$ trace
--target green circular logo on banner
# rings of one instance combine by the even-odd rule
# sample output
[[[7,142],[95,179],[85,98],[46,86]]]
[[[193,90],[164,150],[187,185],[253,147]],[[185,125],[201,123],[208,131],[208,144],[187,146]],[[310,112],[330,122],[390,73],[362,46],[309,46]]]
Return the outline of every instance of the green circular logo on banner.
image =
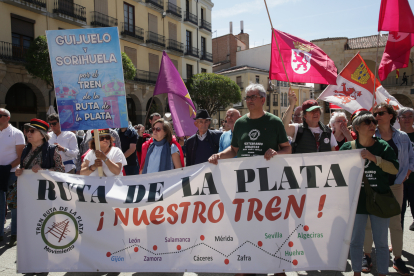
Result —
[[[45,220],[42,225],[41,231],[41,235],[44,242],[50,247],[54,249],[63,249],[67,248],[73,244],[77,239],[79,235],[78,230],[78,224],[75,217],[68,213],[63,211],[55,211],[47,216]],[[52,217],[55,220],[51,220]]]

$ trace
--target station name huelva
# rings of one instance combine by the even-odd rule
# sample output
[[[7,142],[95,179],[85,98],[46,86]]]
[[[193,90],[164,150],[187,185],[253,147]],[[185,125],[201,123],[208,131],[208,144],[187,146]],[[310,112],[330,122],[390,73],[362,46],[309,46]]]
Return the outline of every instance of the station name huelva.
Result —
[[[268,178],[269,167],[250,169],[235,170],[237,182],[236,198],[233,199],[234,213],[233,218],[235,222],[240,221],[243,208],[247,208],[247,222],[254,218],[260,221],[264,220],[273,221],[280,219],[286,220],[290,215],[301,219],[306,200],[306,189],[317,188],[348,187],[339,164],[331,164],[324,169],[322,165],[300,166],[299,172],[306,171],[305,185],[301,188],[291,166],[284,166],[280,181]],[[124,226],[132,225],[144,227],[149,224],[158,225],[167,223],[172,224],[180,223],[180,224],[201,222],[217,223],[223,218],[225,211],[223,202],[219,199],[214,201],[207,206],[202,200],[203,198],[218,194],[213,173],[205,173],[203,183],[197,187],[190,183],[190,176],[181,178],[181,186],[183,194],[183,201],[165,206],[159,205],[149,209],[129,207],[135,203],[146,202],[150,203],[161,202],[165,199],[163,194],[164,182],[133,185],[129,185],[126,191],[124,205],[114,209],[114,214],[110,215],[114,220],[113,226],[121,225],[120,220]],[[38,200],[46,200],[53,201],[59,198],[64,201],[77,201],[77,204],[103,204],[107,203],[106,197],[107,187],[56,181],[56,185],[50,180],[38,180]],[[248,189],[261,192],[273,192],[281,190],[293,190],[294,194],[283,197],[277,196],[272,197],[268,202],[263,202],[257,198],[251,198],[247,200],[241,198],[237,198],[237,194],[246,193]],[[316,175],[329,167],[329,173],[323,186],[318,187],[316,181]],[[100,212],[99,222],[97,226],[97,231],[102,231],[105,212]],[[201,200],[189,202],[184,200],[198,196]],[[327,195],[323,194],[320,199],[325,201]],[[258,177],[258,184],[251,184]],[[298,193],[297,190],[304,190],[303,194]],[[275,183],[273,186],[268,183]]]

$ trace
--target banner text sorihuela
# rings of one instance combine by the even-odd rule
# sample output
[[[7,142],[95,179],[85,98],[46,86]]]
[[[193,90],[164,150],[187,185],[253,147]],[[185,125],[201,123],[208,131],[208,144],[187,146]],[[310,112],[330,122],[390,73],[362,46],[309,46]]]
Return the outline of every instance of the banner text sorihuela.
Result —
[[[167,223],[174,224],[179,221],[178,209],[182,208],[181,224],[186,224],[191,202],[171,203],[164,211],[164,206],[155,206],[151,211],[143,210],[139,208],[128,208],[128,204],[139,203],[143,201],[150,202],[159,202],[164,200],[163,190],[164,182],[158,182],[146,184],[129,185],[125,197],[124,206],[114,209],[114,227],[119,224],[119,220],[126,226],[132,222],[135,226]],[[280,181],[276,181],[273,187],[269,187],[268,167],[253,169],[247,169],[235,170],[237,179],[237,187],[236,194],[248,192],[248,188],[254,189],[249,183],[253,182],[258,176],[259,192],[268,192],[288,189],[292,190],[314,188],[348,187],[346,183],[339,164],[331,164],[327,178],[323,187],[318,187],[316,183],[317,170],[322,171],[322,165],[300,166],[299,171],[306,171],[305,187],[300,187],[291,166],[284,167]],[[255,218],[260,221],[264,219],[274,221],[282,218],[285,219],[294,214],[301,219],[306,199],[306,194],[300,195],[288,195],[283,201],[279,196],[273,196],[265,205],[259,198],[249,198],[245,204],[245,199],[236,198],[231,202],[235,207],[234,221],[237,222],[241,219],[242,207],[248,205],[247,222]],[[55,200],[59,196],[64,201],[76,200],[71,191],[75,192],[79,203],[107,203],[105,186],[97,186],[89,198],[85,198],[84,189],[91,190],[91,185],[62,182],[55,182],[58,187],[50,180],[38,180],[38,200]],[[203,223],[218,223],[224,215],[224,203],[219,199],[214,201],[208,206],[202,201],[193,202],[194,207],[191,222],[195,224],[198,220]],[[192,187],[189,176],[181,179],[181,185],[183,193],[183,198],[197,196],[218,195],[212,172],[204,174],[204,180],[201,187]],[[102,230],[104,212],[101,212],[97,231]],[[325,193],[320,199],[318,212],[322,210],[326,197]],[[213,213],[219,214],[216,218]],[[284,213],[282,207],[286,207]],[[323,216],[321,212],[317,216]]]

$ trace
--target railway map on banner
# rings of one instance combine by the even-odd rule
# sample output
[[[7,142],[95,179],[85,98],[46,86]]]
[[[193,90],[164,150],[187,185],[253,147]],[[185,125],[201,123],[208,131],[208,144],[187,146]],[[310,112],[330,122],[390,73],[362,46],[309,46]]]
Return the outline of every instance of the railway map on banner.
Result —
[[[267,162],[262,156],[255,157],[220,160],[218,166],[206,163],[165,172],[135,176],[101,178],[42,171],[36,174],[27,170],[18,179],[18,258],[17,273],[37,272],[168,272],[273,273],[287,271],[320,270],[345,270],[362,178],[364,160],[360,156],[361,149],[343,152],[279,155]]]
[[[119,37],[117,27],[108,27],[106,28],[95,28],[64,30],[54,30],[46,31],[49,52],[53,76],[54,86],[61,128],[63,131],[115,128],[128,127],[128,119],[126,101],[126,97]]]

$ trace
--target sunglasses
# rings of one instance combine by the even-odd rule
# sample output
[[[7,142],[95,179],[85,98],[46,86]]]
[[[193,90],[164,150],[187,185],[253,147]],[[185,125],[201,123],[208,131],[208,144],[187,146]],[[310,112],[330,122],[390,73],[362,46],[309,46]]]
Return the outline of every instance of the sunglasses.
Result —
[[[155,132],[155,131],[159,132],[163,129],[159,127],[154,128],[156,127],[152,127],[152,131]]]
[[[111,136],[100,136],[99,139],[101,141],[107,140],[111,140]]]
[[[243,99],[245,99],[245,101],[247,101],[251,100],[252,101],[256,99],[257,98],[262,98],[262,96],[258,95],[253,95],[251,96],[247,96]]]
[[[374,125],[377,125],[377,120],[373,119],[365,119],[363,122],[364,124],[369,125],[372,123],[374,123]]]
[[[32,133],[33,134],[34,133],[36,129],[32,128],[31,128],[27,130],[28,133]]]
[[[52,122],[54,123],[49,123],[49,125],[54,126],[58,124],[58,122]]]
[[[373,116],[376,117],[377,115],[382,116],[386,113],[389,113],[385,111],[382,111],[380,112],[373,113]]]

